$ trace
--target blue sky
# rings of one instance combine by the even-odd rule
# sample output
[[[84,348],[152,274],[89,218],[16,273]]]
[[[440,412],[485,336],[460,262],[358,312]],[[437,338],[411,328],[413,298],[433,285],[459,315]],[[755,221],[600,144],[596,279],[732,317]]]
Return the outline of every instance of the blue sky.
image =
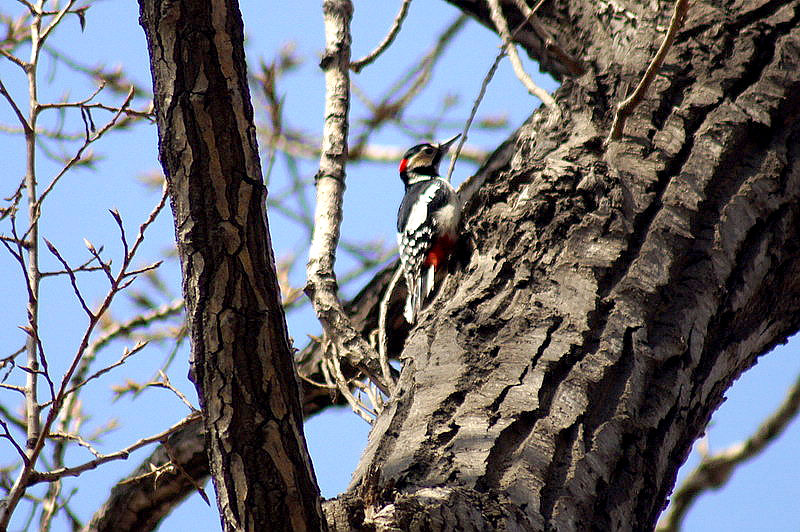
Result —
[[[94,171],[78,170],[68,175],[46,203],[41,232],[74,264],[85,259],[84,237],[120,261],[117,228],[107,209],[117,207],[130,234],[135,232],[159,196],[136,179],[141,175],[158,170],[156,127],[144,125],[108,136],[93,150],[102,157]],[[796,461],[800,432],[794,425],[766,453],[739,469],[723,491],[704,495],[687,518],[686,531],[752,530],[787,531],[800,529],[800,467]],[[322,126],[323,80],[317,62],[324,43],[320,2],[244,2],[248,61],[270,60],[282,46],[292,42],[303,64],[279,83],[289,123],[318,138]],[[110,388],[129,377],[145,381],[164,360],[164,346],[151,345],[121,369],[90,387],[83,396],[84,409],[91,414],[85,431],[101,426],[110,416],[118,419],[121,427],[105,436],[97,447],[107,453],[164,429],[186,415],[186,408],[168,392],[152,388],[136,399],[114,400]],[[52,43],[87,64],[121,65],[131,78],[149,88],[147,52],[135,2],[99,1],[87,13],[87,31],[81,32],[76,18],[65,20]],[[766,356],[735,384],[708,431],[711,450],[719,450],[746,437],[779,402],[800,371],[797,342],[791,342]],[[457,103],[445,113],[446,122],[461,126],[498,47],[498,37],[470,21],[454,42],[435,71],[428,91],[416,100],[407,115],[422,118],[438,113],[445,96],[457,96]],[[342,236],[350,241],[394,243],[394,212],[403,192],[393,164],[360,164],[349,167]],[[330,498],[345,489],[366,440],[369,426],[347,410],[334,409],[307,421],[306,434],[323,495]],[[375,98],[431,46],[439,31],[459,14],[452,6],[441,1],[417,0],[394,46],[379,61],[352,78],[359,88]],[[65,280],[47,279],[42,286],[41,332],[54,372],[62,371],[74,352],[86,321]],[[509,126],[502,131],[471,131],[469,144],[490,151],[539,104],[517,81],[507,63],[503,63],[490,87],[477,117],[508,117]],[[127,462],[117,462],[87,473],[70,485],[79,488],[71,500],[76,513],[87,520],[116,480],[130,472],[150,452],[149,448],[133,454]],[[0,252],[0,303],[7,309],[0,339],[6,353],[20,346],[25,313],[19,266]],[[361,57],[383,38],[401,2],[357,1],[353,29],[353,57]],[[159,530],[219,531],[218,514],[196,495],[166,519]],[[81,99],[94,88],[85,79],[44,61],[40,100],[53,101],[69,93],[71,99]],[[302,252],[307,234],[279,212],[269,212],[276,257]],[[4,163],[2,196],[12,193],[24,169],[21,137],[0,133],[0,158]],[[141,264],[155,260],[175,242],[169,210],[160,215],[143,249]],[[290,333],[301,348],[307,336],[320,330],[307,307],[288,315]],[[186,377],[185,348],[169,370],[170,380],[197,404],[193,387]],[[406,148],[417,141],[395,127],[386,127],[373,137],[375,143]],[[21,96],[24,84],[17,67],[0,60],[0,77],[13,93]],[[179,270],[174,260],[166,262],[163,275],[175,297],[180,294]],[[285,162],[277,161],[270,186],[273,195],[288,187]],[[105,289],[102,281],[86,276],[80,279],[89,301],[97,301]],[[130,316],[135,308],[124,297],[112,309],[116,317]],[[0,466],[14,460],[13,448],[0,441]],[[453,178],[456,185],[475,167],[460,161]],[[46,183],[56,167],[43,159],[39,165],[40,179]],[[299,172],[310,182],[316,169],[314,161],[300,163]],[[7,105],[0,100],[0,123],[8,125],[14,121]],[[356,97],[353,104],[354,130],[366,110]],[[119,357],[123,342],[101,354],[109,364]],[[290,276],[296,286],[302,284],[305,256]],[[73,465],[91,457],[77,449],[67,455]],[[352,260],[340,252],[339,273],[352,267]],[[552,79],[540,75],[539,82],[549,90],[556,88]],[[43,269],[56,268],[53,259],[44,253]],[[7,405],[15,399],[2,389],[0,400]],[[81,128],[79,115],[67,115],[67,121]],[[681,474],[698,461],[694,452]],[[67,530],[64,521],[56,521],[53,530]],[[450,136],[456,131],[444,128],[440,137]],[[538,73],[536,65],[527,61],[528,71]],[[97,124],[107,117],[95,112]],[[11,524],[20,527],[22,514]],[[357,283],[346,291],[356,293]]]

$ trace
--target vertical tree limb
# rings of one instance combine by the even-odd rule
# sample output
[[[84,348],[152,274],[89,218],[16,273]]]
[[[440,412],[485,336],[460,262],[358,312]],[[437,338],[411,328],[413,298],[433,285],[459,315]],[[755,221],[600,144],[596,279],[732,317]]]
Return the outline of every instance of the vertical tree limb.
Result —
[[[173,208],[193,358],[192,369],[203,412],[211,472],[224,530],[325,530],[317,487],[303,435],[299,393],[282,306],[265,210],[265,194],[248,87],[243,44],[243,25],[236,0],[175,1],[140,0],[141,22],[147,37],[153,77],[160,154]]]
[[[327,0],[322,3],[325,25],[326,49],[320,64],[325,73],[326,97],[325,102],[323,140],[319,170],[316,177],[317,200],[314,221],[314,227],[307,268],[308,281],[306,290],[325,332],[336,347],[337,353],[346,357],[349,363],[365,372],[385,394],[389,387],[383,381],[377,354],[360,333],[353,328],[337,295],[338,287],[334,270],[336,249],[339,241],[343,198],[345,187],[345,166],[348,154],[347,140],[350,93],[349,81],[350,47],[351,42],[350,29],[353,7],[350,0]]]

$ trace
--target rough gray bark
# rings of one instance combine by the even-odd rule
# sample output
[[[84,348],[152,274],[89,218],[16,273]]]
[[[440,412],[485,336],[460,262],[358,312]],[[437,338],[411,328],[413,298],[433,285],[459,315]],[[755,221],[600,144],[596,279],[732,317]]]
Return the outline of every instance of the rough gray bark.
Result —
[[[266,190],[263,184],[245,64],[242,21],[236,1],[214,0],[194,1],[140,0],[141,22],[147,37],[154,87],[160,157],[168,184],[184,281],[183,288],[192,348],[192,374],[203,411],[208,457],[224,530],[324,530],[318,490],[303,436],[299,394],[280,296],[265,211]]]
[[[628,121],[622,140],[603,147],[615,106],[633,88],[660,43],[672,6],[648,1],[549,0],[538,13],[553,42],[549,49],[536,31],[521,31],[517,38],[565,81],[555,96],[564,113],[560,123],[548,123],[546,111],[535,113],[495,163],[472,184],[465,221],[473,243],[409,337],[402,355],[405,362],[397,394],[372,431],[369,445],[348,492],[324,505],[331,529],[590,530],[651,530],[673,486],[677,470],[733,380],[762,354],[800,328],[800,204],[800,121],[800,1],[750,0],[694,3],[655,83]],[[451,0],[487,23],[488,12],[478,0]],[[571,79],[569,65],[554,49],[580,61],[585,73]],[[513,1],[503,2],[512,29],[518,21]]]
[[[761,355],[799,328],[800,258],[797,230],[800,225],[800,142],[800,3],[782,1],[695,3],[649,96],[628,120],[624,138],[603,149],[614,106],[638,80],[662,38],[657,28],[667,24],[670,10],[651,2],[551,2],[541,9],[548,27],[561,27],[564,51],[586,60],[586,75],[566,80],[555,96],[566,114],[558,124],[547,124],[547,111],[538,112],[516,140],[516,154],[507,167],[487,177],[470,208],[466,221],[476,244],[465,265],[449,278],[410,336],[403,353],[405,365],[394,401],[378,420],[348,493],[325,505],[333,528],[420,529],[651,530],[672,488],[678,468],[732,381]]]

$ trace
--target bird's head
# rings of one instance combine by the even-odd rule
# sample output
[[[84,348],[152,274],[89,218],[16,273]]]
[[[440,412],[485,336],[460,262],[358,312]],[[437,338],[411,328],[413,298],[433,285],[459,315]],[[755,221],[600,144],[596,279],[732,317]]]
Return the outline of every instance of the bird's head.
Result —
[[[407,186],[426,179],[439,175],[438,167],[443,157],[447,152],[452,144],[461,136],[459,134],[446,141],[437,144],[425,143],[419,144],[406,151],[399,165],[399,172],[402,180]]]

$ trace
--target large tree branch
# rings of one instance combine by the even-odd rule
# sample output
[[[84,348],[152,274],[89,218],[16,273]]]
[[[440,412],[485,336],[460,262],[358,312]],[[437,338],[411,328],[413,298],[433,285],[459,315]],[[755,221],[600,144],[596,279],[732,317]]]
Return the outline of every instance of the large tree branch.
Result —
[[[337,529],[364,527],[411,529],[468,522],[475,528],[651,530],[669,494],[679,466],[732,382],[760,356],[800,327],[800,248],[796,234],[800,223],[800,68],[800,2],[695,4],[664,62],[663,73],[626,123],[627,136],[606,149],[602,146],[613,117],[609,104],[638,80],[662,38],[657,29],[668,20],[669,12],[653,11],[652,3],[638,2],[627,11],[615,2],[598,11],[594,2],[549,3],[552,20],[568,20],[584,41],[580,57],[591,57],[593,73],[565,83],[555,96],[565,114],[561,124],[548,124],[545,110],[537,114],[519,140],[510,168],[487,179],[478,194],[479,206],[466,218],[476,249],[464,267],[452,273],[408,339],[402,357],[406,361],[393,403],[377,421],[348,493],[326,504],[326,513]]]

